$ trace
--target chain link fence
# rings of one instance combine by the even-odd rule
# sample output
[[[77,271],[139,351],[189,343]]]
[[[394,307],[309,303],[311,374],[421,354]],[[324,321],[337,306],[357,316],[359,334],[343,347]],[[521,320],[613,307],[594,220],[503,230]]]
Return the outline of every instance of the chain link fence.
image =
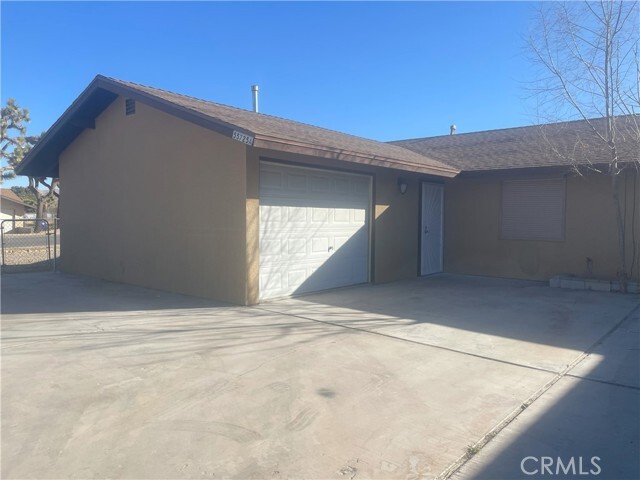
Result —
[[[0,221],[2,264],[2,273],[9,273],[42,270],[55,270],[60,250],[60,237],[58,227],[58,218],[52,221],[44,219],[9,219]]]

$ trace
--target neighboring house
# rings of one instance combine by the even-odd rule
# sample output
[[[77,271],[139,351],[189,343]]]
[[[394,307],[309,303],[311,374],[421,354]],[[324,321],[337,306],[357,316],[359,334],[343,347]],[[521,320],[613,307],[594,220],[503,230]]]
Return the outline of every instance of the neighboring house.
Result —
[[[15,220],[22,219],[27,212],[33,211],[33,208],[24,203],[21,198],[10,189],[8,188],[0,188],[0,220],[14,220],[11,222],[4,222],[5,232],[13,229],[17,226]]]
[[[617,238],[608,178],[600,175],[574,176],[563,162],[537,154],[542,144],[531,129],[517,129],[393,143],[379,142],[114,79],[98,76],[49,130],[16,170],[18,174],[61,177],[65,242],[62,248],[62,268],[66,271],[241,304],[252,304],[270,298],[367,282],[382,283],[445,271],[546,280],[554,272],[614,276],[617,268]],[[625,176],[625,196],[640,198],[636,174]],[[629,246],[640,239],[640,217],[629,231]]]

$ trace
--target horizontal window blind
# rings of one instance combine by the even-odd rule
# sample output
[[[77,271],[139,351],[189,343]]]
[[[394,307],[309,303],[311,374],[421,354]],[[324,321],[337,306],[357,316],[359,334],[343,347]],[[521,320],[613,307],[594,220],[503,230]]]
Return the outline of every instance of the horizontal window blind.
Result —
[[[506,239],[531,240],[548,240],[559,241],[564,240],[565,220],[565,179],[537,179],[535,180],[514,180],[502,182],[501,227],[501,238]]]

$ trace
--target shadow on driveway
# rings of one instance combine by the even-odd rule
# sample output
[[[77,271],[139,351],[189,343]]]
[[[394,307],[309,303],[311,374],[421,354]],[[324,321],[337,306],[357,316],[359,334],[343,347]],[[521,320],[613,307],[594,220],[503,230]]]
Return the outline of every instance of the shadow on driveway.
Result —
[[[477,277],[441,275],[415,281],[339,290],[280,301],[265,305],[266,309],[425,344],[462,353],[556,373],[550,384],[532,395],[530,406],[527,401],[503,423],[476,440],[444,473],[445,478],[470,459],[455,478],[497,480],[533,478],[520,468],[523,458],[530,457],[524,468],[544,479],[551,471],[554,478],[582,478],[585,474],[615,480],[640,478],[640,332],[638,326],[640,297],[631,295],[552,289],[541,283]],[[541,457],[554,463],[543,471]],[[487,448],[475,457],[476,448]]]
[[[246,478],[344,478],[357,472],[358,478],[434,478],[471,458],[458,473],[463,478],[531,478],[520,471],[521,456],[602,456],[600,478],[625,478],[638,472],[638,323],[620,321],[639,303],[636,296],[554,290],[538,283],[445,275],[387,285],[355,287],[263,304],[255,308],[235,307],[200,299],[62,274],[24,274],[4,277],[2,284],[2,477],[101,477],[190,478],[204,476]],[[468,448],[498,433],[473,457]],[[515,411],[514,421],[501,425]]]
[[[18,273],[2,276],[2,314],[72,313],[77,312],[114,312],[152,310],[228,307],[230,305],[205,299],[170,293],[76,275],[48,272],[35,272],[31,273]]]

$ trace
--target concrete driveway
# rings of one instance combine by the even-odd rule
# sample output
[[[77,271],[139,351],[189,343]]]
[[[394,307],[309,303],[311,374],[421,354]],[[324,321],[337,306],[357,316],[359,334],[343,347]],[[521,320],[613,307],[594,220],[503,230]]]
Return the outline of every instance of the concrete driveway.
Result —
[[[640,384],[638,377],[638,296],[554,290],[537,283],[443,275],[409,282],[344,289],[245,308],[220,305],[203,300],[61,274],[15,274],[2,277],[2,478],[448,478],[532,478],[520,470],[523,457],[528,472],[541,465],[538,457],[583,457],[586,470],[593,456],[599,456],[599,478],[637,478],[640,474],[638,459]]]

